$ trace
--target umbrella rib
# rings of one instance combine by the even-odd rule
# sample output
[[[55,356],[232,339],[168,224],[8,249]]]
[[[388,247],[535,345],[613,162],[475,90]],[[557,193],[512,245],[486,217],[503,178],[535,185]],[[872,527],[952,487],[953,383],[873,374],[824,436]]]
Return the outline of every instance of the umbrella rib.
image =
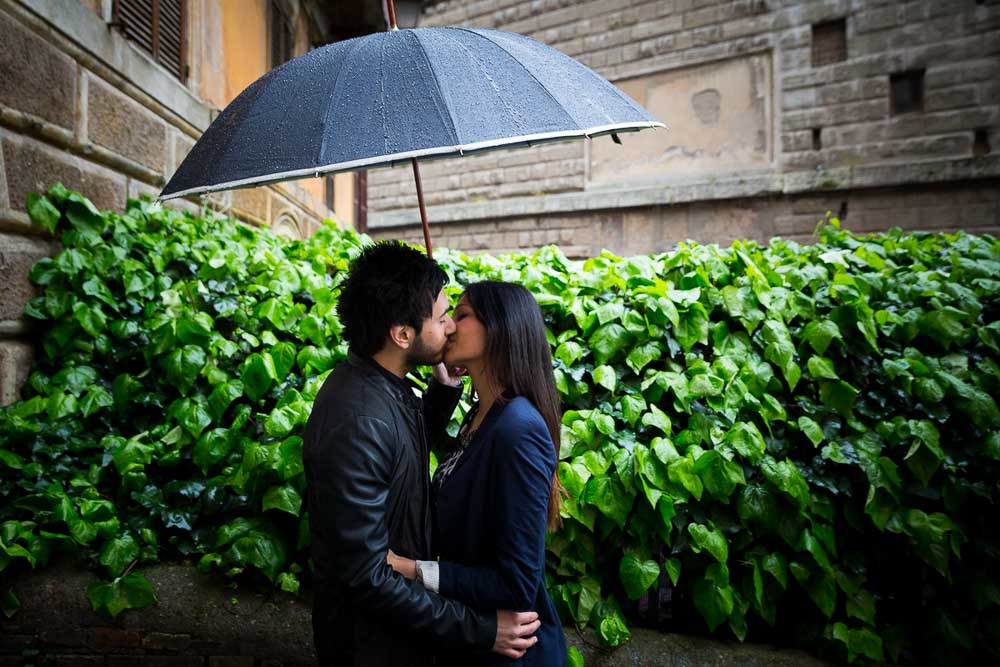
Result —
[[[555,98],[545,85],[526,67],[512,54],[506,49],[495,41],[491,39],[481,30],[475,30],[467,28],[457,27],[452,29],[465,31],[484,39],[492,44],[501,51],[514,62],[518,64],[538,85],[540,89],[544,92],[571,121],[577,125],[578,129],[582,129],[578,121],[569,114],[561,102]]]
[[[381,96],[380,98],[382,107],[381,119],[383,130],[383,153],[389,153],[389,137],[386,99],[385,88],[385,83],[383,74],[384,70],[383,62],[384,62],[386,46],[388,42],[388,38],[383,38],[382,41],[379,56],[379,69],[378,78]]]
[[[443,32],[441,37],[456,45],[460,49],[466,52],[470,60],[474,62],[486,79],[492,83],[492,79],[480,59],[476,57],[475,53],[464,44]],[[497,98],[511,117],[513,118],[518,115],[511,107],[495,85],[491,85]],[[552,98],[561,109],[561,105]]]
[[[446,115],[441,112],[441,107],[444,100],[444,95],[437,74],[432,65],[423,43],[414,30],[413,37],[417,42],[420,51],[429,70],[433,78],[437,95],[434,99],[439,114],[443,119]],[[447,113],[447,120],[449,124],[453,138],[453,143],[457,144],[461,143],[454,117],[449,106],[444,104],[444,109]]]
[[[589,67],[583,67],[587,74],[598,81],[602,86],[611,91],[621,99],[631,106],[636,106],[635,101],[630,98],[621,91],[615,86]],[[466,28],[455,28],[476,34],[490,42],[510,57],[516,62],[521,62],[503,46],[490,37],[485,30],[474,30]],[[523,68],[562,109],[562,104],[558,101],[527,67]],[[553,48],[553,50],[568,58],[569,56]],[[603,114],[607,117],[607,113]]]
[[[314,162],[318,165],[323,163],[329,136],[327,129],[329,124],[330,115],[336,107],[335,103],[337,98],[337,90],[340,84],[343,72],[353,54],[357,49],[360,44],[360,39],[356,40],[351,40],[355,42],[351,45],[349,50],[345,55],[342,61],[335,80],[333,90],[330,97],[329,105],[324,116],[323,123],[323,136],[318,155]]]

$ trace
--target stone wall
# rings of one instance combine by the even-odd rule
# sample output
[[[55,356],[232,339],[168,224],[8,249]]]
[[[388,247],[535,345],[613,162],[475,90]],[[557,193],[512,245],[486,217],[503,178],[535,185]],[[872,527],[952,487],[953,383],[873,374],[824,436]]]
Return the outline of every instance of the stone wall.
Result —
[[[95,577],[67,560],[43,570],[20,578],[13,587],[23,606],[11,619],[0,618],[0,667],[43,664],[130,667],[295,667],[315,664],[311,626],[311,603],[307,593],[301,598],[282,593],[271,595],[231,589],[216,578],[200,573],[191,565],[158,565],[141,569],[158,595],[158,602],[150,608],[123,612],[115,621],[93,614],[83,591]],[[584,652],[587,667],[621,667],[641,665],[648,667],[827,667],[825,663],[799,651],[634,629],[631,642],[614,651],[596,649],[593,635],[585,641],[569,628],[566,639]]]
[[[214,109],[194,93],[198,81],[180,82],[154,63],[152,59],[110,27],[100,12],[109,3],[42,0],[0,0],[0,406],[16,400],[32,359],[29,325],[22,315],[25,302],[35,294],[27,276],[34,262],[59,250],[56,241],[31,225],[25,209],[28,192],[45,190],[58,181],[87,195],[99,208],[122,211],[128,198],[157,194],[215,115]],[[294,237],[309,236],[330,213],[321,198],[300,185],[286,184],[214,195],[204,200],[172,201],[168,205],[199,211],[204,204],[253,224],[272,225],[278,233]],[[200,2],[190,2],[192,12],[210,9]],[[209,49],[200,33],[194,43]]]
[[[547,244],[557,244],[571,258],[588,258],[606,249],[621,255],[647,254],[667,249],[682,240],[728,244],[737,239],[751,239],[764,244],[775,236],[805,244],[815,240],[814,229],[828,214],[844,218],[846,227],[858,233],[877,232],[893,226],[913,230],[1000,234],[1000,178],[942,183],[783,195],[746,196],[728,199],[666,204],[626,204],[616,207],[601,206],[602,202],[595,199],[596,210],[545,214],[471,222],[460,220],[430,225],[434,247],[456,248],[471,254],[528,251]],[[421,245],[424,241],[419,225],[382,230],[383,235]],[[604,203],[614,203],[614,197],[607,197]]]
[[[558,242],[572,254],[588,255],[604,247],[623,254],[664,250],[685,239],[726,242],[737,236],[765,240],[776,234],[806,240],[831,201],[834,214],[846,205],[846,227],[868,231],[891,226],[996,232],[1000,227],[995,194],[1000,168],[1000,1],[996,0],[816,0],[450,0],[429,5],[420,25],[457,25],[497,28],[528,34],[589,65],[631,95],[669,127],[621,136],[622,147],[602,138],[429,162],[422,166],[424,188],[438,243],[473,251],[527,249]],[[420,241],[412,173],[402,167],[372,172],[369,178],[369,226],[374,234]],[[922,75],[922,107],[905,113],[891,88],[895,76],[908,73]]]

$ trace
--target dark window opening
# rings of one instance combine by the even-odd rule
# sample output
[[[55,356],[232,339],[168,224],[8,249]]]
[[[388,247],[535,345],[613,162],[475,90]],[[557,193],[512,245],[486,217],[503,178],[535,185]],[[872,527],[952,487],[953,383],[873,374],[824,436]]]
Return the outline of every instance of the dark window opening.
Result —
[[[924,71],[920,70],[894,74],[890,76],[890,107],[892,115],[922,111],[923,107]]]
[[[817,67],[846,60],[847,55],[846,38],[846,19],[839,19],[833,21],[812,25],[812,66]]]
[[[822,148],[821,128],[813,128],[812,133],[812,146],[813,150],[821,150]]]
[[[278,0],[271,0],[269,8],[270,67],[274,68],[286,62],[294,57],[294,31],[290,15],[285,2]]]
[[[988,154],[991,152],[991,148],[988,131],[984,128],[981,128],[974,131],[973,152],[974,156],[983,156]]]
[[[174,76],[182,81],[187,80],[188,68],[186,56],[186,0],[114,0],[112,26],[120,29],[124,37],[151,55],[155,61],[166,69]]]

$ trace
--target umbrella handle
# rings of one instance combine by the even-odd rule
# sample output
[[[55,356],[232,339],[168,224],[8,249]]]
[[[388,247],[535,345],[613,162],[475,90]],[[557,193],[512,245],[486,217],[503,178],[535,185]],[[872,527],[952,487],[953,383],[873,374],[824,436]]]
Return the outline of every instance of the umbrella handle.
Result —
[[[426,210],[424,200],[421,181],[417,159],[414,156],[411,160],[415,181],[419,207],[427,256],[433,260],[432,247],[430,237],[430,233]]]

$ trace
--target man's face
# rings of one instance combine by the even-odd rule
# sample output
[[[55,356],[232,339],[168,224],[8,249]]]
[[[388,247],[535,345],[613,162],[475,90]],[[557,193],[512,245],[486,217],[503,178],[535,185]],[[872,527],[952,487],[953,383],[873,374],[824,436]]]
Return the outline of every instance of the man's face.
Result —
[[[448,338],[455,330],[455,325],[449,313],[450,305],[442,289],[438,294],[433,305],[431,317],[424,319],[420,332],[408,352],[407,359],[409,365],[414,366],[439,364],[443,359],[443,354]]]

